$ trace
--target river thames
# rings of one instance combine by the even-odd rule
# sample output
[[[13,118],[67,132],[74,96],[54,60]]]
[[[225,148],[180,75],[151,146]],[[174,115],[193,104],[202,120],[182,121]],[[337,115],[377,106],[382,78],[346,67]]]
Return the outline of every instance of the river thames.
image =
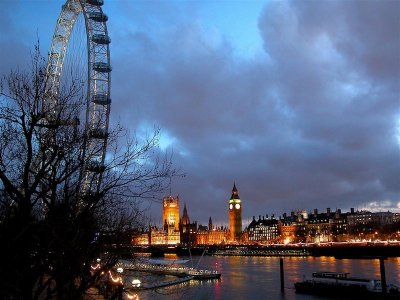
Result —
[[[230,256],[205,256],[203,257],[195,257],[184,265],[191,267],[197,266],[201,269],[213,269],[219,271],[222,275],[220,280],[197,281],[195,280],[166,288],[148,291],[142,291],[128,298],[139,300],[148,300],[152,299],[159,300],[170,299],[211,300],[262,299],[276,299],[285,300],[296,299],[300,300],[309,299],[326,299],[326,298],[302,294],[295,294],[294,283],[302,280],[304,275],[310,276],[312,272],[319,271],[350,272],[350,276],[380,279],[380,269],[379,260],[375,259],[368,260],[364,259],[336,259],[332,257],[284,257],[284,293],[281,293],[280,284],[280,263],[278,257],[252,257]],[[400,284],[400,257],[385,259],[386,279],[388,283]],[[143,273],[131,273],[125,277],[126,283],[130,282],[135,278],[146,279]],[[173,278],[153,278],[147,280],[167,280]],[[190,259],[181,257],[180,259]],[[124,299],[128,299],[127,294]]]

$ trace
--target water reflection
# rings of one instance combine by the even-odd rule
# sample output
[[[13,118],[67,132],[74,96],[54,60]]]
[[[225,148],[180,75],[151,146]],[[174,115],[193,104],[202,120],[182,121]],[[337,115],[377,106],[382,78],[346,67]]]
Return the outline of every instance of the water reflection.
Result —
[[[221,272],[222,276],[220,280],[192,281],[156,290],[138,292],[134,299],[139,300],[189,299],[194,300],[213,299],[217,300],[232,299],[273,299],[288,300],[323,299],[315,296],[296,294],[294,288],[294,283],[301,280],[305,274],[309,276],[312,272],[320,271],[349,272],[353,276],[372,278],[380,278],[380,271],[379,260],[351,259],[335,259],[331,257],[284,257],[284,268],[285,292],[281,295],[280,288],[280,281],[279,258],[273,257],[206,257],[201,258],[200,268],[209,269],[215,269]],[[400,280],[399,268],[400,264],[400,258],[391,258],[385,261],[386,277],[388,282],[399,284]],[[133,276],[143,276],[143,280],[172,280],[166,276],[148,275],[135,273],[135,274],[125,274],[127,282],[131,282]],[[199,258],[195,256],[192,263],[196,266]]]

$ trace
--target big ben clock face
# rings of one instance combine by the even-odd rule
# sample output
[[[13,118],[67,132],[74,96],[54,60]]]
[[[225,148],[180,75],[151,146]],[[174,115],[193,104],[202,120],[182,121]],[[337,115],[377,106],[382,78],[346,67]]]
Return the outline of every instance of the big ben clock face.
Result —
[[[238,204],[235,204],[235,208],[238,209],[240,209],[240,204],[236,203]]]
[[[231,209],[233,209],[233,204],[230,204],[229,207]]]

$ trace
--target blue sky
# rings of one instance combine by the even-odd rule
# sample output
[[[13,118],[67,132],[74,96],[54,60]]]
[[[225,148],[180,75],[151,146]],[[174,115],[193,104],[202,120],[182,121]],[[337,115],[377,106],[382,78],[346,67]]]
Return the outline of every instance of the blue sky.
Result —
[[[206,224],[210,215],[217,225],[228,223],[227,201],[235,180],[244,204],[243,215],[244,220],[260,215],[277,215],[299,209],[361,209],[400,211],[400,2],[392,0],[371,1],[152,1],[105,0],[104,11],[109,16],[108,27],[111,38],[112,78],[112,122],[119,121],[132,131],[141,132],[160,125],[162,131],[161,146],[162,151],[174,151],[173,162],[188,175],[172,182],[171,193],[186,202],[190,219]],[[3,75],[11,68],[29,62],[29,53],[39,36],[43,54],[48,51],[55,24],[63,1],[37,0],[16,1],[4,0],[0,2],[0,70]],[[149,216],[158,223],[161,213],[159,202],[150,205]]]

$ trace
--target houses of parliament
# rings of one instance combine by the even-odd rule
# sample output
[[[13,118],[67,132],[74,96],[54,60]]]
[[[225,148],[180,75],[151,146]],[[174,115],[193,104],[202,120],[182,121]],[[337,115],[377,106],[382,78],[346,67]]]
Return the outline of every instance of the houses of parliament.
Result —
[[[184,202],[182,218],[180,215],[180,209],[179,197],[164,197],[162,203],[162,211],[163,225],[159,228],[155,226],[149,226],[148,230],[143,230],[133,235],[131,243],[141,245],[198,245],[231,244],[276,244],[299,243],[312,243],[362,241],[400,241],[400,213],[393,213],[389,211],[373,212],[364,210],[358,211],[351,208],[349,212],[342,212],[340,208],[333,211],[328,207],[325,212],[319,212],[317,208],[309,212],[305,210],[292,211],[289,215],[285,213],[281,216],[275,218],[275,214],[256,217],[242,230],[242,202],[234,182],[231,196],[226,203],[229,217],[229,227],[222,227],[214,226],[210,216],[208,226],[198,225],[196,221],[191,223],[186,206]]]
[[[214,244],[235,243],[240,242],[242,235],[242,203],[235,183],[234,183],[231,196],[228,201],[229,223],[229,227],[222,227],[214,226],[211,216],[209,219],[208,226],[198,225],[197,222],[191,222],[186,207],[186,203],[184,203],[182,217],[180,217],[180,203],[179,196],[174,197],[172,196],[164,197],[162,201],[162,219],[163,224],[161,228],[154,226],[149,226],[148,231],[139,233],[133,236],[132,244],[151,245],[161,244],[166,245],[175,245],[179,244],[186,245],[195,245]]]

